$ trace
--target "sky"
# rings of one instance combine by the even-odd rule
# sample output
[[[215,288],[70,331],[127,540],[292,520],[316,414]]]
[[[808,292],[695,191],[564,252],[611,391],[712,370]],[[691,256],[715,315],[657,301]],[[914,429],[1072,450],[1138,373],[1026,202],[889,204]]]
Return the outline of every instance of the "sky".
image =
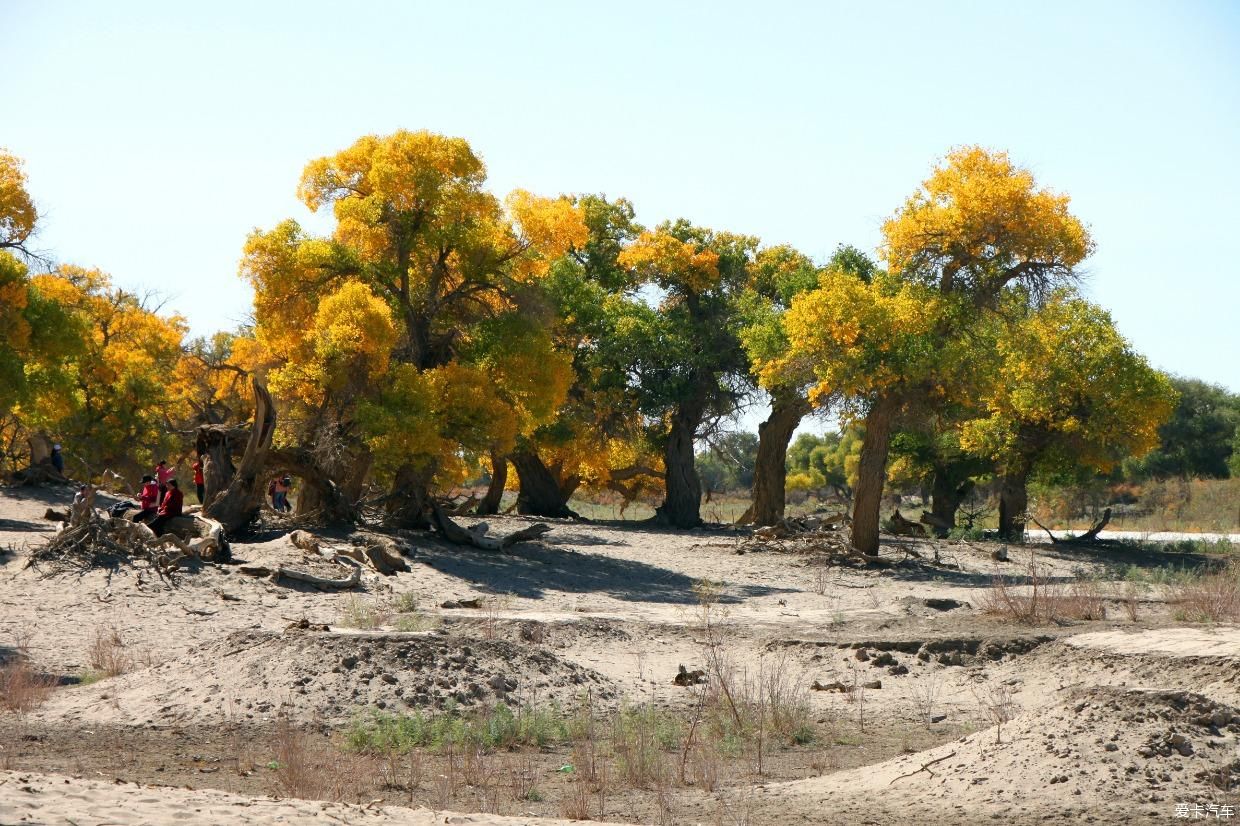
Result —
[[[487,164],[490,187],[500,196],[517,187],[543,194],[591,192],[630,198],[647,226],[675,216],[797,247],[822,260],[841,242],[874,251],[881,226],[951,147],[972,143],[1006,150],[1044,185],[1071,195],[1073,212],[1090,226],[1098,250],[1084,267],[1086,295],[1110,310],[1120,330],[1158,368],[1240,390],[1240,267],[1230,245],[1240,238],[1240,2],[763,2],[175,3],[0,0],[0,145],[21,158],[42,217],[36,246],[63,262],[100,267],[126,289],[158,291],[200,336],[246,319],[252,294],[236,272],[246,234],[292,216],[317,231],[329,230],[328,218],[309,214],[294,195],[306,162],[341,150],[363,135],[421,128],[468,139]]]

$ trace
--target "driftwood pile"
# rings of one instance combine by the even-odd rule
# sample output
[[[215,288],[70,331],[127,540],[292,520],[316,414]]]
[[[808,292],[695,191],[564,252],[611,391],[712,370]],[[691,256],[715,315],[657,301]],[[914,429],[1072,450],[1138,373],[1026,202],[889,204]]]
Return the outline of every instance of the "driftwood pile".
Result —
[[[275,567],[243,565],[239,569],[242,574],[268,578],[273,582],[287,581],[307,584],[324,591],[344,590],[359,587],[363,570],[371,570],[387,577],[410,570],[402,543],[385,536],[371,535],[347,548],[329,547],[323,540],[304,530],[294,530],[288,537],[291,544],[304,552],[301,563],[283,564]],[[490,536],[486,522],[464,528],[451,519],[438,504],[432,504],[434,521],[444,539],[450,542],[489,551],[502,551],[519,542],[537,539],[552,529],[544,523],[537,523],[501,537]]]
[[[796,554],[822,554],[828,557],[828,564],[846,563],[853,564],[860,563],[871,567],[887,568],[896,564],[894,560],[876,555],[865,554],[851,544],[847,529],[851,523],[847,514],[839,513],[825,516],[815,515],[784,519],[774,525],[755,529],[750,538],[741,545],[737,553],[753,551],[771,551]],[[900,548],[908,556],[917,556],[916,552],[906,548]]]
[[[81,572],[100,567],[111,567],[140,560],[145,561],[162,579],[168,579],[180,568],[196,560],[219,561],[227,560],[230,550],[222,526],[213,520],[197,516],[184,516],[167,522],[167,533],[157,537],[150,527],[123,517],[111,517],[94,507],[97,490],[88,485],[77,496],[66,515],[48,511],[51,516],[67,516],[60,529],[48,542],[31,550],[26,566],[42,570],[46,577],[73,571]]]

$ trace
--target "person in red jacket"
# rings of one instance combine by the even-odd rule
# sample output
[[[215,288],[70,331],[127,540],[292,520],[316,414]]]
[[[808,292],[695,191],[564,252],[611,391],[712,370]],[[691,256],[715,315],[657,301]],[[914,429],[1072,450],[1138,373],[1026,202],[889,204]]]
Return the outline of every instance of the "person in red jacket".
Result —
[[[169,480],[175,476],[176,470],[169,466],[166,460],[160,460],[154,468],[154,475],[158,483],[159,497],[159,503],[161,504],[166,493]]]
[[[205,504],[204,491],[204,483],[203,464],[201,458],[195,460],[192,466],[194,485],[195,483],[197,497],[200,504]]]
[[[171,519],[182,515],[183,495],[176,479],[169,479],[166,492],[159,507],[157,517],[148,524],[157,536],[162,535],[164,525]]]
[[[153,476],[145,475],[142,479],[142,487],[138,498],[140,510],[132,518],[133,522],[146,522],[156,515],[159,495],[158,486]]]

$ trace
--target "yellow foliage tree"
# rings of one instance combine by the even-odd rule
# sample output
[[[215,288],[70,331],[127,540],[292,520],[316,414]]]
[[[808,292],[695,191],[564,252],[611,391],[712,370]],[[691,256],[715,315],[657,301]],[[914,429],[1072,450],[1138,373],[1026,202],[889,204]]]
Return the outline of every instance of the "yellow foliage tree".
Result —
[[[1093,250],[1085,226],[1068,211],[1068,197],[1039,188],[1030,172],[1012,164],[1006,153],[970,147],[954,150],[883,227],[882,253],[890,273],[869,285],[840,278],[795,301],[787,316],[793,353],[807,357],[819,379],[813,396],[820,400],[837,390],[855,411],[865,410],[865,435],[859,462],[852,537],[854,546],[866,554],[877,553],[881,498],[892,424],[907,403],[948,396],[964,362],[960,351],[970,339],[966,332],[1014,286],[1037,298],[1074,277],[1074,267]]]
[[[961,445],[996,462],[1000,476],[1000,536],[1017,539],[1023,532],[1027,502],[1026,485],[1030,474],[1037,471],[1053,476],[1081,468],[1106,473],[1127,456],[1141,457],[1159,445],[1158,428],[1169,419],[1177,400],[1169,378],[1149,366],[1115,328],[1108,313],[1068,291],[1058,292],[1036,311],[1022,313],[1018,306],[1008,315],[1016,321],[999,324],[986,386],[981,399],[984,415],[963,424]]]
[[[284,444],[315,448],[318,470],[335,484],[354,490],[370,466],[391,484],[388,512],[397,524],[424,525],[426,495],[431,485],[456,482],[480,452],[509,447],[515,435],[550,414],[564,395],[566,366],[534,323],[538,283],[553,260],[586,235],[579,213],[568,199],[546,199],[516,191],[504,206],[484,188],[485,167],[464,140],[423,132],[400,131],[388,136],[366,136],[340,153],[313,161],[305,169],[297,194],[313,211],[331,205],[336,223],[330,238],[310,238],[292,220],[250,238],[241,270],[255,287],[256,337],[277,360],[271,383],[292,409],[278,437]],[[498,326],[516,337],[501,343],[490,333]]]
[[[58,367],[69,376],[68,392],[46,393],[22,411],[32,426],[43,427],[59,435],[70,463],[82,478],[91,478],[107,469],[133,476],[176,445],[170,425],[175,413],[173,386],[186,325],[180,316],[162,316],[147,307],[139,296],[112,285],[110,277],[100,271],[66,264],[53,273],[34,276],[31,282],[41,297],[58,305],[67,317],[62,333],[66,338],[78,337],[72,352]]]

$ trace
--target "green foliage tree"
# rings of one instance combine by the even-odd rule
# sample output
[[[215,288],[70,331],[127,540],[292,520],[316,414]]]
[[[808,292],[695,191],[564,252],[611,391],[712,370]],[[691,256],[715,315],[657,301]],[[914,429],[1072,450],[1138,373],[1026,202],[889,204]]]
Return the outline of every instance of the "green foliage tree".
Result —
[[[1174,377],[1170,381],[1180,398],[1169,420],[1158,429],[1159,445],[1142,459],[1130,459],[1124,463],[1124,476],[1136,479],[1164,479],[1172,477],[1226,478],[1235,473],[1231,466],[1236,458],[1235,446],[1240,422],[1240,396],[1230,393],[1223,387],[1192,379]]]
[[[759,444],[753,491],[753,504],[747,516],[758,525],[771,525],[783,518],[785,505],[787,445],[799,424],[812,409],[808,394],[814,378],[812,369],[802,360],[788,360],[789,342],[783,327],[783,317],[795,297],[816,287],[824,273],[845,273],[869,282],[878,268],[862,251],[848,246],[839,247],[825,267],[820,269],[807,257],[786,245],[760,250],[753,268],[753,276],[742,304],[746,322],[742,335],[755,383],[764,387],[770,397],[771,413],[759,426]],[[781,365],[779,370],[769,369],[776,364]]]
[[[641,234],[617,259],[641,282],[657,288],[662,294],[657,307],[641,301],[613,301],[608,305],[613,333],[605,344],[610,373],[627,373],[629,385],[636,390],[641,412],[652,420],[663,450],[665,496],[655,518],[676,528],[700,525],[701,484],[695,468],[695,443],[709,422],[732,413],[745,392],[743,384],[749,365],[740,341],[741,316],[736,303],[746,286],[757,243],[755,238],[700,228],[681,220]]]

